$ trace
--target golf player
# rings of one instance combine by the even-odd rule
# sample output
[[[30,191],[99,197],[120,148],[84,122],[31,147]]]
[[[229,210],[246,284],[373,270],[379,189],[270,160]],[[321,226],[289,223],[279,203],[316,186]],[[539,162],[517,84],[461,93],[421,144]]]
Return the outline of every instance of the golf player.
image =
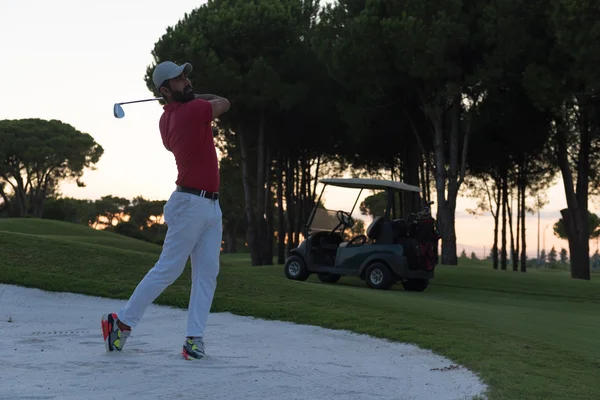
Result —
[[[213,95],[195,95],[188,75],[192,70],[192,65],[188,63],[180,65],[167,61],[158,64],[153,72],[153,82],[167,103],[159,122],[159,128],[164,147],[174,155],[177,168],[176,188],[171,194],[164,207],[164,219],[168,228],[162,251],[158,260],[141,281],[121,311],[105,314],[102,318],[102,328],[106,351],[122,350],[132,330],[140,321],[147,307],[170,285],[182,274],[189,256],[192,264],[191,291],[188,310],[187,333],[183,344],[182,355],[186,360],[198,360],[205,356],[203,337],[216,286],[222,237],[222,215],[218,198],[220,179],[216,149],[213,141],[212,120],[229,110],[230,104],[227,99]],[[161,324],[161,329],[169,328]]]

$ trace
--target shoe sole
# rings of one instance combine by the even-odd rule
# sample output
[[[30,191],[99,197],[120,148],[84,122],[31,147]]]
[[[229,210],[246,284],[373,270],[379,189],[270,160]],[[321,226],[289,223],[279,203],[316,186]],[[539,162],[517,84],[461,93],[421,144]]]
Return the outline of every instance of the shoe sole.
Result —
[[[110,347],[109,338],[113,328],[109,320],[109,314],[104,314],[101,321],[101,326],[103,335],[104,343],[106,352],[112,352],[114,349]]]
[[[189,355],[185,349],[182,350],[182,355],[185,360],[192,361],[197,361],[202,359],[206,356],[204,356],[200,358],[196,358]]]

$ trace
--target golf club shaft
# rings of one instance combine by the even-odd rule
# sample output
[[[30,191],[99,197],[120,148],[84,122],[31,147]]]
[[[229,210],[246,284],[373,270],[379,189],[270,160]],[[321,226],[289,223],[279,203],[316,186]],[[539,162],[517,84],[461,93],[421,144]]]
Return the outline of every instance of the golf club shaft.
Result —
[[[151,101],[161,100],[163,98],[161,97],[156,97],[158,98],[153,98],[149,99],[141,100],[127,102],[117,103],[117,104],[121,105],[135,103]]]

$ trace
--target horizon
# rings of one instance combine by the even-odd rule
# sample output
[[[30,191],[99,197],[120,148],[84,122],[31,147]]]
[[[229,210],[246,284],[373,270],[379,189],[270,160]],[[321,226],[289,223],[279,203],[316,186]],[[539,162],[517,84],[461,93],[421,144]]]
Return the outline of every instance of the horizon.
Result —
[[[157,125],[163,108],[157,102],[124,105],[125,118],[115,119],[111,110],[115,103],[149,98],[153,95],[144,82],[145,68],[153,62],[151,52],[155,42],[172,26],[205,1],[181,0],[166,7],[157,1],[131,2],[110,1],[86,4],[85,9],[76,0],[61,0],[53,2],[5,0],[0,6],[0,40],[6,59],[19,61],[3,65],[6,79],[3,85],[5,95],[0,100],[2,119],[38,118],[60,120],[93,137],[105,150],[96,171],[85,170],[83,180],[87,186],[80,189],[75,183],[64,183],[59,186],[63,196],[93,200],[109,194],[130,199],[140,195],[149,200],[167,200],[175,186],[176,168],[173,156],[163,147]],[[457,200],[456,216],[457,256],[465,246],[468,257],[473,250],[479,258],[492,247],[493,219],[489,213],[482,216],[468,215],[467,210],[476,206],[476,200],[464,196],[464,190]],[[559,253],[562,247],[569,250],[568,242],[553,235],[552,225],[560,218],[560,210],[567,206],[560,172],[547,193],[548,203],[540,212],[540,252],[545,239],[546,254],[553,245]],[[530,259],[537,256],[537,214],[526,214],[527,255]],[[329,199],[328,208],[342,207],[346,198],[341,192]],[[598,205],[590,197],[590,211],[598,213]],[[597,241],[590,241],[590,254],[597,248]],[[435,217],[437,200],[434,196],[432,212]],[[353,215],[359,218],[358,206]],[[510,247],[510,235],[507,240]]]

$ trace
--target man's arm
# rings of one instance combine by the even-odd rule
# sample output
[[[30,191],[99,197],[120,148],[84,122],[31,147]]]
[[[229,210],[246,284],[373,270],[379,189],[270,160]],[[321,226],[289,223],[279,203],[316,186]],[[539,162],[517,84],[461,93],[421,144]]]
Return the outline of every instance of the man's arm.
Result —
[[[225,98],[216,95],[210,94],[196,94],[194,99],[200,99],[208,101],[211,103],[213,114],[213,119],[224,113],[228,111],[230,107],[229,101]]]
[[[195,99],[200,99],[209,101],[218,99],[222,99],[222,97],[212,94],[195,94]]]

